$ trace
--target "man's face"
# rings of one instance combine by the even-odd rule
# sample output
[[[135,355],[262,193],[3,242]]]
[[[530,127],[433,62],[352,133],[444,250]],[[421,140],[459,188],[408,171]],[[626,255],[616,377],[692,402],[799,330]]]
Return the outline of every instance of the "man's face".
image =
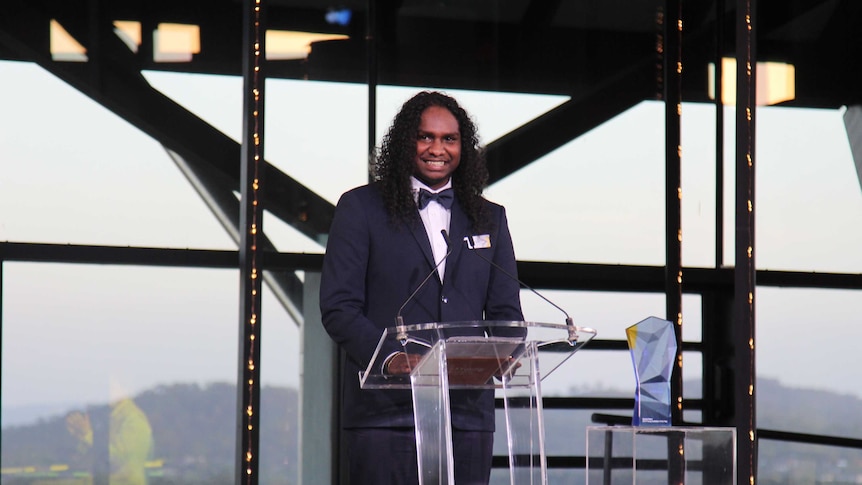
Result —
[[[446,184],[460,163],[461,145],[461,140],[458,122],[454,115],[446,108],[438,106],[430,106],[422,114],[417,136],[414,176],[434,190]]]

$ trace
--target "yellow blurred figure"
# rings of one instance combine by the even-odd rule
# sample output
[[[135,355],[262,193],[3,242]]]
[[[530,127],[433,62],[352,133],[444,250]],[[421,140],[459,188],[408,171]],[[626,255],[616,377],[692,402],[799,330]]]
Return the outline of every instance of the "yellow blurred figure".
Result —
[[[108,480],[109,485],[147,485],[147,480],[145,465],[153,450],[153,436],[148,418],[131,398],[123,398],[111,405],[107,436]],[[66,425],[69,433],[78,440],[78,452],[91,458],[93,466],[90,477],[65,480],[52,480],[39,483],[46,485],[95,485],[94,476],[99,476],[99,461],[105,458],[94,451],[94,442],[101,438],[95,435],[90,416],[78,411],[67,414]],[[104,478],[98,477],[95,482],[104,483]]]

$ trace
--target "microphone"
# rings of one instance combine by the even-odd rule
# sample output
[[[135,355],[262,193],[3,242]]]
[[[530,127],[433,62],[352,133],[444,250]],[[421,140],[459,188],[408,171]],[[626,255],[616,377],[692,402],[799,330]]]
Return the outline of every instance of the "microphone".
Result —
[[[482,255],[481,252],[474,250],[476,249],[471,236],[466,236],[462,239],[466,244],[467,248],[474,254],[478,256],[493,267],[500,271],[505,275],[519,283],[523,288],[527,289],[560,311],[566,316],[565,320],[568,330],[568,334],[570,343],[578,340],[577,332],[578,328],[574,324],[573,320],[565,310],[519,279],[491,260]]]
[[[448,257],[454,249],[450,243],[447,231],[444,228],[441,233],[447,246],[447,251],[441,259],[435,265],[430,272],[422,281],[408,298],[403,302],[396,315],[396,320],[397,332],[396,338],[403,343],[407,341],[407,337],[405,325],[401,314],[408,303],[414,299],[414,298],[430,279],[433,275],[437,273],[440,266]]]

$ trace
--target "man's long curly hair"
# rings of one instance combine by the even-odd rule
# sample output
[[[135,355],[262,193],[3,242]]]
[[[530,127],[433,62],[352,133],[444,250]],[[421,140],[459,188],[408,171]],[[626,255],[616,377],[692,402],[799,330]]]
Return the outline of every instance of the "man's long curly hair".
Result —
[[[435,106],[443,107],[452,113],[458,122],[461,141],[461,152],[459,165],[452,175],[452,183],[457,199],[467,214],[475,232],[488,229],[487,211],[482,195],[488,176],[483,150],[480,146],[476,126],[470,117],[454,98],[436,91],[424,91],[417,94],[403,104],[383,139],[382,146],[371,164],[371,175],[382,194],[386,208],[393,223],[405,222],[414,223],[418,221],[417,207],[412,192],[410,178],[414,171],[418,133],[422,114],[428,107]]]

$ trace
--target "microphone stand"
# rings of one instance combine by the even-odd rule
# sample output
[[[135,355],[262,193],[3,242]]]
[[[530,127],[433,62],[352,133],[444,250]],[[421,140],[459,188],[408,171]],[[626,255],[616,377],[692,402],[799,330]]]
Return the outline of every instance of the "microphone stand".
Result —
[[[447,252],[435,265],[432,270],[422,281],[412,293],[404,302],[399,309],[396,315],[396,328],[397,332],[396,337],[401,343],[405,347],[407,343],[413,340],[408,338],[405,324],[401,314],[406,306],[418,293],[422,289],[432,276],[438,273],[438,268],[448,257],[451,253],[453,249],[450,243],[447,231],[445,229],[440,231],[447,245]],[[413,341],[419,343],[431,347],[427,343]]]
[[[491,260],[487,258],[477,251],[469,236],[465,236],[463,240],[470,251],[510,278],[518,282],[523,287],[527,289],[560,311],[564,314],[568,333],[568,341],[569,345],[574,346],[578,340],[578,332],[579,328],[574,324],[573,320],[565,310],[519,279]]]

